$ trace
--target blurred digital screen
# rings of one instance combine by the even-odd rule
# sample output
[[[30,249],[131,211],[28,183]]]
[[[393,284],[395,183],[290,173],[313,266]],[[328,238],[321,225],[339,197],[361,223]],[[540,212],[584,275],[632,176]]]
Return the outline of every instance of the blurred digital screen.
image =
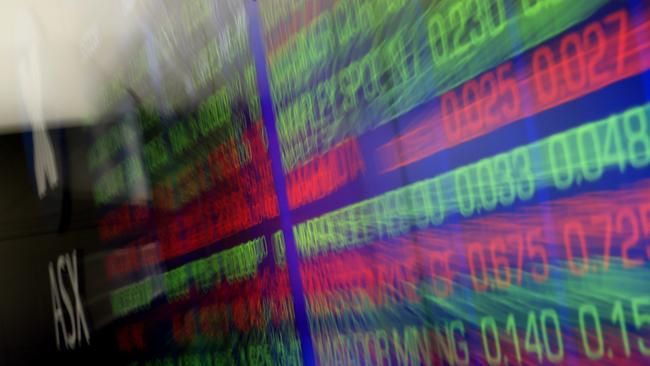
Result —
[[[0,333],[1,364],[100,364],[141,366],[256,365],[650,365],[650,2],[639,0],[191,0],[180,2],[123,1],[121,7],[141,10],[135,33],[119,63],[95,88],[101,106],[72,126],[49,127],[30,62],[19,73],[25,132],[3,136],[5,155],[14,154],[2,194],[7,197],[2,227],[4,288]],[[82,36],[83,56],[92,64],[101,54],[101,26]]]

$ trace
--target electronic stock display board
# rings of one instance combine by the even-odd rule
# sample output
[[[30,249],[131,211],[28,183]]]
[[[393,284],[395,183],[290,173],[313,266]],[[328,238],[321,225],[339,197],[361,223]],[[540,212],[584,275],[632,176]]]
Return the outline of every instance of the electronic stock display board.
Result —
[[[44,288],[39,307],[45,334],[38,354],[50,362],[140,365],[650,365],[650,2],[609,0],[191,0],[166,3],[168,15],[148,19],[146,41],[106,88],[105,102],[110,114],[67,134],[77,153],[62,156],[79,164],[89,184],[95,225],[79,244],[55,248],[32,280]]]

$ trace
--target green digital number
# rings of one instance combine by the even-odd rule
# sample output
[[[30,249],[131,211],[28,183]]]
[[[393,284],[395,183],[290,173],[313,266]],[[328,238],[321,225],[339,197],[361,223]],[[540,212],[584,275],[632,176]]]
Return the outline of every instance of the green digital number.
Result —
[[[583,175],[586,180],[591,182],[597,181],[602,176],[604,167],[603,164],[600,138],[597,132],[596,126],[592,125],[577,129],[577,147]],[[586,147],[590,144],[590,148]]]
[[[475,165],[475,169],[477,170],[478,180],[478,191],[482,207],[489,211],[493,210],[496,206],[498,201],[498,197],[496,193],[496,183],[491,162],[489,159],[484,159]]]
[[[545,351],[548,359],[554,363],[558,363],[562,361],[564,357],[564,349],[562,336],[559,319],[556,311],[552,309],[543,309],[540,314],[540,320]],[[551,319],[555,330],[556,348],[556,352],[552,352],[549,341],[547,326],[547,320]]]
[[[501,351],[499,339],[499,335],[496,323],[494,318],[490,316],[486,316],[481,319],[481,330],[482,342],[484,350],[484,353],[490,365],[497,365],[501,363]],[[488,327],[492,336],[491,336],[494,347],[494,354],[493,354],[489,344],[488,338],[486,330]]]
[[[648,132],[648,121],[645,107],[641,107],[626,111],[623,115],[623,129],[628,141],[627,150],[630,163],[633,167],[638,168],[644,167],[650,163],[650,136]]]
[[[476,207],[475,197],[472,182],[475,181],[470,178],[471,167],[464,167],[455,172],[454,177],[456,196],[460,213],[466,217],[472,216]]]
[[[604,345],[601,324],[597,308],[591,304],[583,304],[579,309],[579,320],[581,336],[582,337],[583,349],[585,353],[590,359],[595,360],[602,358],[604,351]],[[585,323],[585,318],[588,314],[591,317],[593,321],[596,334],[597,345],[595,351],[592,347],[587,329]]]
[[[626,358],[629,357],[631,352],[629,342],[627,327],[627,323],[625,317],[623,306],[621,301],[617,300],[614,305],[611,318],[613,323],[617,322],[620,324],[621,338],[623,345]]]
[[[639,331],[645,326],[650,327],[650,313],[642,314],[640,307],[643,306],[650,306],[650,296],[645,296],[632,299],[631,305],[632,309],[632,313],[635,326]],[[643,338],[638,336],[637,342],[640,352],[645,356],[650,356],[650,347],[645,344]]]
[[[512,339],[512,342],[515,352],[517,363],[520,364],[522,360],[517,329],[515,318],[513,314],[509,314],[507,318],[506,325],[506,333],[511,335]]]
[[[529,148],[525,147],[520,147],[513,150],[511,154],[513,162],[512,165],[517,177],[516,182],[517,193],[520,200],[525,201],[529,199],[534,195],[536,188],[535,176],[532,170],[530,154]]]
[[[551,171],[555,187],[560,190],[564,190],[569,188],[573,184],[574,174],[571,163],[568,139],[568,135],[565,133],[560,135],[555,136],[548,140],[548,156],[549,158]],[[562,165],[560,167],[558,160],[561,156]],[[558,147],[562,151],[558,152]]]
[[[541,363],[543,358],[542,353],[542,346],[539,337],[539,329],[537,323],[537,319],[535,314],[533,311],[529,311],[528,317],[525,338],[525,342],[524,346],[525,350],[529,353],[535,353],[539,362]]]
[[[497,178],[498,195],[500,204],[507,207],[511,205],[516,197],[516,190],[510,162],[510,156],[507,154],[500,154],[491,160],[494,165],[495,174]]]
[[[448,49],[447,33],[445,29],[443,17],[438,13],[436,11],[428,21],[428,27],[429,41],[433,60],[435,64],[439,64],[447,59],[449,50]]]

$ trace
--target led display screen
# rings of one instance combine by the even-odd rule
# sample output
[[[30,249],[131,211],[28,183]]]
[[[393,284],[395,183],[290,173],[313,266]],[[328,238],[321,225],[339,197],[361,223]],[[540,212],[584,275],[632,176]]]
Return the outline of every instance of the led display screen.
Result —
[[[17,314],[38,314],[39,352],[30,345],[30,335],[3,345],[9,365],[37,359],[57,364],[181,365],[644,365],[650,363],[650,2],[617,0],[190,0],[164,3],[166,11],[142,20],[147,37],[101,89],[106,113],[89,118],[84,127],[51,131],[60,179],[38,209],[75,218],[67,230],[64,218],[45,253],[37,256],[33,303]],[[70,184],[87,187],[83,211]]]

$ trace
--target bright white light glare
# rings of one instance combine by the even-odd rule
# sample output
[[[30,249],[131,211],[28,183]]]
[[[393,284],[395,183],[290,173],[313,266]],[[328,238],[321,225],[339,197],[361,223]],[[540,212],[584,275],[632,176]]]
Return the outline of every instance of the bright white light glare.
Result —
[[[123,66],[123,62],[140,39],[138,21],[138,1],[74,0],[0,0],[0,134],[29,129],[33,123],[46,123],[48,127],[73,124],[83,124],[85,120],[99,112],[99,95],[111,76]],[[23,75],[23,80],[29,80],[29,88],[40,90],[41,95],[26,98],[21,90],[21,71],[29,55],[37,58],[29,62],[36,65],[37,69],[26,68],[41,75]],[[40,105],[41,121],[33,121],[33,112],[29,106],[37,101]],[[125,13],[125,4],[129,11]]]

